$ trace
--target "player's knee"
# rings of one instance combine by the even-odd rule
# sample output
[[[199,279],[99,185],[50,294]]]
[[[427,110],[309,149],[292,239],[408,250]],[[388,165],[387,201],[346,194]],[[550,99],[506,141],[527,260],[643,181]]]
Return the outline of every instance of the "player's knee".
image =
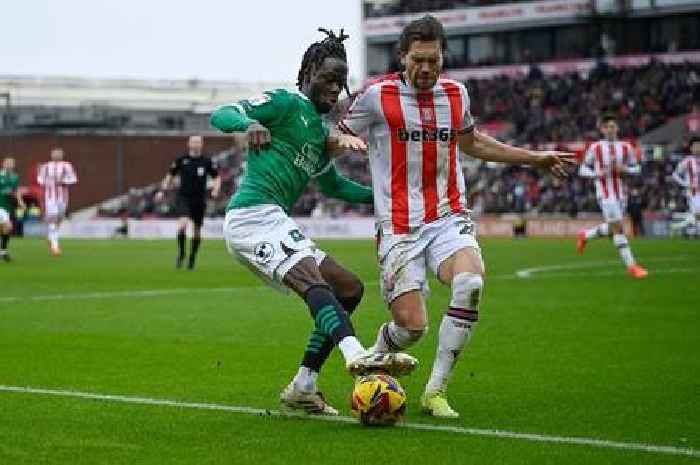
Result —
[[[462,309],[466,309],[478,311],[480,301],[484,284],[484,280],[481,274],[470,272],[462,272],[454,276],[452,283],[452,297],[450,306]]]
[[[336,291],[336,296],[348,313],[353,313],[358,306],[362,299],[364,294],[364,285],[358,278],[354,278],[342,288]]]

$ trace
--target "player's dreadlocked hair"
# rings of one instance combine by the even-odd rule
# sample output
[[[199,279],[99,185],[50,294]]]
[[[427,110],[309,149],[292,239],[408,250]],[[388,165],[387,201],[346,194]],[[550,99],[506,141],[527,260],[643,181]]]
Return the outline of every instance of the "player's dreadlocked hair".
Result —
[[[324,60],[329,57],[336,58],[347,61],[346,50],[342,42],[350,36],[344,33],[344,29],[340,29],[340,34],[336,35],[332,30],[330,31],[323,28],[317,30],[324,33],[328,36],[321,41],[312,44],[306,51],[303,57],[301,67],[298,74],[297,87],[301,90],[305,79],[312,66],[321,66]],[[347,83],[344,90],[350,95]]]

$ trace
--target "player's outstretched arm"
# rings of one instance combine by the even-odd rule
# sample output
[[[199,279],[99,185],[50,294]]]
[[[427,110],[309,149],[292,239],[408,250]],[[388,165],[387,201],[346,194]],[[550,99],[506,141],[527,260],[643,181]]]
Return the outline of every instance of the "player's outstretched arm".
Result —
[[[342,133],[336,129],[332,129],[326,140],[326,150],[329,156],[332,158],[338,157],[347,153],[348,152],[358,152],[367,153],[367,148],[366,143],[358,137],[353,136],[349,134]]]
[[[487,161],[508,163],[513,164],[528,165],[547,170],[557,177],[567,177],[566,165],[575,164],[575,155],[571,153],[554,151],[535,151],[521,148],[502,143],[489,136],[474,130],[461,135],[459,139],[459,146],[461,150],[471,156]]]
[[[369,204],[373,202],[373,196],[371,188],[355,182],[339,174],[332,164],[328,170],[317,178],[319,183],[320,190],[325,196],[342,200],[352,203],[360,203]]]
[[[271,126],[283,120],[289,111],[295,108],[295,100],[289,92],[283,90],[268,91],[259,97],[240,101],[236,103],[220,107],[211,114],[210,124],[221,131],[227,133],[243,133],[247,135],[248,146],[256,152],[271,142],[271,134],[269,130]]]

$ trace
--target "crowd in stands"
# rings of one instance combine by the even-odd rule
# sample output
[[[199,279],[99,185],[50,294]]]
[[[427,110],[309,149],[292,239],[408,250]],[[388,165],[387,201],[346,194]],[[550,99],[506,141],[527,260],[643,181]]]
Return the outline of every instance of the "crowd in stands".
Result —
[[[526,77],[512,78],[505,76],[482,80],[471,80],[466,83],[472,103],[472,112],[481,122],[508,121],[513,124],[512,138],[516,143],[537,145],[543,143],[582,140],[591,140],[597,138],[596,119],[603,111],[614,111],[618,115],[623,137],[636,138],[666,122],[669,118],[690,112],[693,100],[694,89],[700,86],[700,63],[666,64],[652,60],[648,66],[615,68],[601,62],[586,78],[574,73],[545,77],[539,68],[533,66]]]
[[[368,18],[403,14],[445,10],[479,6],[486,6],[504,3],[513,3],[513,0],[397,0],[393,1],[365,1],[364,6],[364,15]]]
[[[506,122],[499,127],[511,128],[498,136],[502,140],[537,148],[556,148],[575,141],[582,143],[597,140],[596,118],[603,112],[615,112],[619,117],[622,138],[635,141],[643,134],[663,124],[674,116],[689,113],[694,101],[700,109],[700,64],[668,64],[653,62],[647,66],[639,68],[616,68],[600,65],[587,77],[571,74],[544,77],[536,67],[522,78],[500,77],[484,80],[473,80],[466,83],[472,100],[472,112],[482,124]],[[520,167],[493,166],[466,158],[464,162],[470,207],[478,213],[529,212],[575,215],[581,212],[597,212],[594,190],[590,182],[574,175],[570,180],[562,182],[534,170]],[[686,202],[680,188],[668,180],[682,153],[678,146],[674,152],[661,157],[643,154],[643,175],[631,180],[634,194],[647,210],[683,210]],[[165,202],[155,203],[154,198],[157,184],[143,189],[134,189],[124,198],[100,209],[103,216],[126,216],[138,218],[175,216],[173,192]],[[293,209],[293,215],[334,217],[373,214],[371,205],[352,205],[323,197],[312,184]],[[233,151],[218,155],[218,160],[223,180],[221,197],[210,201],[207,212],[208,216],[222,216],[229,198],[238,185],[245,167],[245,158],[241,152]],[[371,180],[366,158],[359,156],[349,156],[337,160],[338,169],[352,179],[370,186]]]

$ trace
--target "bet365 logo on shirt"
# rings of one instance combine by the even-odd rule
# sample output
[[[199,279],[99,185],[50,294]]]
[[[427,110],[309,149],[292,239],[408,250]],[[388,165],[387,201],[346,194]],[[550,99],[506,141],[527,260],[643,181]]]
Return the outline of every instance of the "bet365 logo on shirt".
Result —
[[[405,128],[398,128],[397,131],[399,140],[403,142],[414,141],[414,142],[423,141],[441,141],[445,142],[457,139],[458,131],[451,128],[425,128],[421,130],[415,130],[409,131]]]

